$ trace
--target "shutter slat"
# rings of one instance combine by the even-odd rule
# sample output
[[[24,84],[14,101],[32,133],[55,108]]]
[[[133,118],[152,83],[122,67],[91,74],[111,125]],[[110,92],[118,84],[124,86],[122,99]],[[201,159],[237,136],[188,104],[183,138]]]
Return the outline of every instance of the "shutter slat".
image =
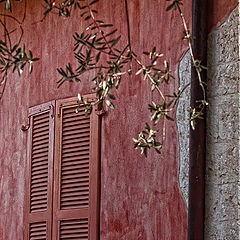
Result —
[[[86,151],[82,150],[84,151],[75,152],[73,151],[69,153],[65,153],[61,156],[64,158],[72,157],[79,156],[79,157],[88,156],[90,152],[88,151],[90,150],[84,150]]]
[[[31,227],[30,232],[31,234],[32,232],[32,235],[36,234],[36,230],[39,231],[45,231],[46,229],[46,228],[45,224],[40,224],[42,225],[36,225]]]
[[[63,119],[68,119],[66,118],[74,119],[76,117],[81,117],[86,118],[85,110],[83,106],[82,111],[80,108],[80,112],[79,110],[77,114],[76,111],[76,107],[75,109],[73,108],[68,108],[64,109],[64,114]]]
[[[32,163],[34,163],[34,166],[38,166],[42,164],[46,164],[46,161],[48,164],[48,156],[46,155],[47,156],[43,156],[39,158],[36,158],[32,159]]]
[[[68,131],[64,132],[64,134],[62,138],[64,139],[69,138],[71,139],[76,138],[74,139],[79,138],[80,133],[81,134],[89,134],[89,128],[81,128],[83,129],[78,129],[70,131]]]
[[[67,232],[72,229],[77,229],[80,233],[80,231],[85,232],[85,230],[83,229],[84,230],[79,229],[79,225],[72,225],[72,223],[69,227],[68,225],[70,224],[62,226],[61,227],[62,230],[66,229],[66,233]],[[81,224],[81,226],[82,228],[87,228],[88,226],[88,224]]]
[[[84,153],[84,151],[89,153],[89,144],[85,143],[86,144],[81,144],[80,146],[76,147],[75,148],[70,145],[69,147],[65,145],[63,151],[62,149],[63,156],[64,156],[69,153],[72,154],[74,154],[76,152],[82,154],[83,151]]]
[[[48,152],[48,144],[46,144],[42,145],[42,148],[33,149],[35,148],[32,149],[32,153],[33,155],[37,155],[45,152]]]
[[[39,194],[36,193],[31,195],[32,199],[37,200],[47,197],[45,195],[44,197],[44,192],[39,192]]]
[[[76,108],[78,107],[78,113],[83,112],[85,113],[85,106],[84,105],[80,105],[79,107],[78,103],[77,101],[77,105],[75,102],[75,104],[71,104],[71,106],[69,105],[70,106],[65,109],[66,114],[76,112]]]
[[[87,168],[83,168],[79,167],[76,169],[70,169],[70,168],[69,166],[69,170],[64,168],[62,168],[62,177],[66,175],[70,175],[71,176],[73,175],[75,177],[80,177],[80,178],[84,176],[81,174],[87,174],[87,177],[89,173],[89,169]]]
[[[36,207],[37,209],[38,205],[42,205],[40,206],[45,205],[46,205],[47,195],[44,199],[44,196],[42,199],[38,200],[34,200],[32,204],[32,207]]]
[[[73,188],[70,187],[62,189],[62,195],[64,196],[65,191],[67,193],[73,192],[74,194],[74,191],[78,191],[76,192],[83,191],[89,191],[89,189],[88,185],[85,186],[83,185],[79,187],[74,186]]]
[[[77,137],[75,136],[74,138],[66,140],[63,139],[64,144],[73,144],[73,145],[78,143],[85,142],[89,142],[90,140],[90,136],[88,135],[86,136],[81,137],[83,138],[79,138],[79,136]]]
[[[88,182],[89,180],[88,174],[84,174],[83,178],[82,176],[77,178],[76,178],[73,176],[66,176],[62,177],[62,183],[63,185],[69,183],[75,183]]]
[[[84,195],[88,195],[89,193],[89,189],[87,187],[83,187],[83,189],[79,188],[78,187],[78,192],[74,191],[76,192],[72,191],[72,192],[68,190],[70,189],[65,189],[65,192],[67,193],[62,192],[62,198],[67,197],[71,194],[71,196],[78,196],[79,194]]]
[[[32,160],[36,159],[37,162],[38,160],[37,159],[45,157],[45,158],[48,157],[48,149],[42,149],[42,152],[37,154],[34,154],[34,156],[32,156]]]
[[[40,167],[42,167],[41,170],[39,166],[37,170],[36,168],[38,167],[34,167],[32,170],[32,176],[36,176],[38,178],[42,176],[43,176],[47,177],[48,175],[48,166],[45,165]],[[32,179],[34,179],[33,177]]]
[[[48,139],[45,140],[40,142],[38,142],[38,144],[33,145],[33,149],[32,147],[33,152],[34,152],[39,149],[46,148],[48,148]]]
[[[43,201],[42,200],[47,198],[47,196],[43,194],[42,195],[40,194],[38,195],[34,195],[36,196],[32,195],[32,199],[36,200],[35,201],[35,202],[39,201]]]
[[[37,159],[33,161],[34,163],[34,169],[38,168],[40,166],[44,166],[48,164],[47,158],[43,158],[41,159]]]
[[[83,233],[81,232],[86,233],[86,230],[84,229],[79,229],[79,226],[62,226],[61,228],[63,233],[71,233],[73,230],[77,232],[81,233]],[[85,226],[82,225],[81,227],[87,227],[87,223]]]
[[[74,156],[70,157],[72,156],[62,158],[62,165],[66,164],[66,165],[71,162],[72,163],[74,163],[74,161],[77,165],[78,161],[80,165],[81,163],[84,164],[89,163],[89,157],[86,153],[86,155],[78,156],[79,155]]]
[[[50,126],[46,125],[40,128],[35,129],[34,128],[33,133],[34,138],[36,135],[36,137],[39,136],[38,133],[48,133],[49,129],[49,127]]]
[[[80,227],[88,227],[88,219],[71,219],[69,220],[65,220],[61,221],[61,228],[62,228],[66,227],[67,229],[71,227],[76,226],[79,228]]]
[[[48,111],[38,114],[34,115],[34,118],[36,122],[36,124],[43,119],[46,119],[48,116],[49,112]]]
[[[79,132],[73,135],[66,135],[62,137],[62,139],[66,144],[67,142],[65,141],[69,140],[74,141],[78,141],[86,137],[87,139],[88,137],[90,141],[90,136],[89,131],[79,131]]]
[[[75,125],[72,126],[72,125],[64,127],[64,131],[63,136],[71,134],[79,133],[79,130],[86,131],[88,131],[90,127],[90,124],[89,123],[85,123],[87,124],[79,125],[81,124]]]
[[[78,114],[81,114],[82,112],[82,115],[85,115],[85,107],[83,106],[79,106],[75,104],[74,106],[70,106],[64,109],[64,113],[65,113],[64,117],[70,114],[76,114],[74,115]],[[78,112],[77,114],[76,112],[76,108],[79,107]]]
[[[48,139],[47,134],[47,132],[45,131],[40,131],[42,132],[34,133],[33,134],[33,138],[34,136],[33,141],[34,142],[36,142],[43,138],[43,137],[47,137]]]
[[[47,129],[48,131],[48,126],[49,124],[47,119],[43,119],[40,123],[39,121],[36,125],[36,121],[35,124],[33,127],[33,131],[34,133],[38,131],[36,130],[39,129],[42,131],[43,129]]]
[[[29,229],[29,239],[32,240],[39,240],[44,239],[46,240],[47,238],[47,226],[46,222],[40,222],[38,223],[31,223]]]
[[[45,170],[48,166],[48,165],[47,161],[44,161],[44,163],[43,161],[41,165],[39,162],[34,164],[34,168],[33,166],[32,168],[33,173],[35,171],[43,170],[44,169]]]
[[[72,192],[74,188],[75,189],[76,189],[75,191],[79,191],[77,190],[80,186],[81,187],[88,187],[88,183],[89,185],[88,181],[82,182],[82,183],[78,181],[79,182],[70,182],[64,181],[67,183],[63,183],[64,187],[62,188],[62,192],[67,192],[69,188],[69,192],[72,188]]]
[[[32,181],[39,179],[47,179],[48,177],[48,173],[47,172],[43,172],[37,175],[32,174]]]
[[[40,188],[42,186],[47,186],[47,182],[48,182],[46,178],[44,179],[35,179],[32,183],[32,188],[37,188],[35,187]]]
[[[31,206],[31,211],[34,211],[34,213],[41,212],[42,212],[47,208],[47,204],[42,204],[44,203],[40,204],[37,206]]]
[[[68,116],[63,118],[63,127],[67,124],[73,124],[73,123],[81,121],[83,125],[84,122],[88,122],[88,119],[90,118],[86,118],[85,113],[84,115],[80,115],[75,113],[76,114],[68,115]]]
[[[86,196],[81,196],[81,200],[79,197],[73,198],[74,197],[70,198],[61,198],[61,209],[65,210],[75,208],[79,208],[88,207],[88,200],[89,196],[88,195]]]
[[[36,139],[36,136],[33,140],[33,146],[35,146],[41,144],[41,141],[48,141],[48,139],[49,139],[47,135],[43,134],[42,135],[37,137]]]
[[[47,116],[48,118],[47,114],[48,116],[48,112],[46,112],[37,116],[35,116],[35,125],[39,125],[43,123],[46,123],[48,121]],[[42,118],[39,118],[40,117]]]
[[[87,191],[84,195],[82,192],[77,192],[79,193],[75,193],[75,196],[71,195],[74,193],[68,194],[69,193],[65,193],[63,197],[61,194],[61,200],[62,204],[69,205],[68,201],[69,202],[81,202],[82,200],[86,201],[85,200],[87,201],[89,196],[89,194]]]
[[[79,167],[84,168],[89,167],[89,163],[88,160],[84,161],[73,160],[69,161],[66,161],[62,163],[62,168],[66,169],[66,171],[69,167],[71,170],[71,166],[74,169]]]
[[[64,146],[63,145],[63,150],[65,149],[69,149],[69,150],[73,148],[75,148],[77,151],[80,147],[81,148],[85,146],[88,147],[87,149],[89,149],[89,143],[89,138],[87,138],[83,139],[81,142],[81,140],[77,140],[79,141],[75,143],[69,143],[63,142]]]
[[[67,127],[71,126],[75,127],[73,126],[79,127],[79,125],[86,126],[84,125],[88,126],[89,124],[89,119],[86,119],[86,117],[80,117],[82,118],[77,117],[76,118],[72,118],[71,120],[71,118],[67,119],[68,120],[63,119],[63,123],[62,126],[64,130]]]
[[[46,191],[47,189],[47,187],[40,187],[42,188],[38,187],[37,189],[32,189],[31,197],[32,196],[38,196],[38,194]]]
[[[69,165],[62,165],[62,170],[66,171],[71,170],[75,170],[88,169],[89,167],[89,163],[83,164],[82,165],[80,161],[80,164],[78,161],[75,166],[74,163],[76,162],[70,162]]]
[[[86,219],[82,219],[78,220],[78,219],[76,220],[64,220],[60,221],[60,239],[88,239],[88,220]]]

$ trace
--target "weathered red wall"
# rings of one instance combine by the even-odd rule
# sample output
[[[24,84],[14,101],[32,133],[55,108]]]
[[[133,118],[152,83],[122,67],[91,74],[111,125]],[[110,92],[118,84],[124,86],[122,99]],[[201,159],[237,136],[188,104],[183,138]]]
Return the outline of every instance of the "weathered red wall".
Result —
[[[238,0],[230,0],[226,1],[222,0],[209,0],[208,3],[209,7],[208,8],[209,11],[208,12],[209,31],[220,25],[233,9],[237,6],[238,2]]]
[[[169,123],[167,130],[167,137],[163,153],[159,155],[153,153],[146,159],[133,149],[133,144],[131,138],[144,128],[145,121],[149,121],[149,113],[147,109],[147,101],[153,100],[150,92],[148,83],[133,76],[123,82],[117,96],[122,99],[116,103],[116,110],[103,118],[102,174],[101,209],[101,239],[143,239],[187,239],[187,210],[178,186],[178,151],[176,127],[174,123]],[[182,55],[185,49],[181,40],[183,36],[183,30],[176,12],[166,12],[165,10],[169,2],[161,1],[129,1],[130,18],[132,33],[132,40],[135,51],[139,56],[143,50],[151,50],[153,46],[157,47],[158,51],[163,52],[170,62],[173,72],[176,77],[177,62]],[[191,9],[191,3],[186,3],[184,10],[187,19],[190,19]],[[177,88],[177,80],[170,85],[172,90]],[[123,11],[122,21],[125,22],[125,16]],[[119,10],[113,15],[118,16]],[[103,6],[106,11],[109,6]],[[122,0],[120,7],[124,7]],[[114,4],[119,6],[119,2]]]
[[[168,124],[167,137],[164,150],[162,155],[150,154],[146,160],[133,147],[132,137],[136,137],[138,133],[149,119],[149,114],[146,103],[152,99],[151,92],[146,90],[150,85],[133,75],[124,80],[117,94],[116,109],[103,117],[102,131],[101,208],[100,234],[102,239],[186,239],[187,233],[187,211],[178,186],[178,151],[176,127],[174,123]],[[3,239],[22,239],[24,196],[24,173],[26,162],[26,133],[21,131],[21,125],[27,122],[27,111],[29,107],[51,100],[75,95],[79,92],[84,93],[90,92],[90,88],[86,78],[81,85],[67,83],[57,90],[56,83],[58,76],[56,68],[73,60],[73,54],[69,49],[73,44],[72,34],[76,31],[81,31],[82,27],[81,20],[63,19],[56,16],[48,16],[43,23],[32,24],[42,18],[43,10],[40,5],[39,1],[27,1],[26,18],[23,25],[24,31],[23,42],[32,49],[35,56],[39,56],[41,60],[34,65],[34,70],[32,74],[25,73],[20,78],[15,74],[9,77],[5,93],[1,103],[0,125],[1,133],[1,194],[0,199],[1,203],[0,230]],[[145,50],[150,51],[155,45],[159,51],[163,52],[169,61],[176,77],[177,62],[186,48],[182,43],[183,30],[180,24],[178,15],[174,12],[165,12],[166,3],[155,0],[146,1],[129,1],[130,18],[134,51],[139,55]],[[126,17],[124,11],[124,1],[109,1],[100,1],[98,8],[106,22],[113,22],[120,30],[123,36],[123,46],[126,42]],[[191,4],[185,4],[184,11],[187,19],[190,19],[190,10]],[[14,15],[22,16],[22,9],[14,7]],[[171,90],[177,89],[177,79],[171,83]],[[18,2],[18,6],[24,5]]]
[[[132,137],[136,137],[138,132],[143,129],[145,122],[149,120],[149,114],[146,103],[152,100],[152,93],[147,90],[150,84],[133,75],[123,81],[117,93],[116,110],[108,112],[103,118],[102,126],[101,183],[101,206],[100,229],[101,239],[111,240],[124,239],[128,240],[143,239],[164,239],[178,240],[187,238],[187,210],[178,186],[178,150],[176,126],[174,122],[168,123],[166,140],[162,155],[151,153],[146,160],[138,151],[133,149]],[[26,7],[26,17],[23,25],[24,31],[23,41],[41,60],[34,65],[34,69],[31,75],[26,72],[19,78],[17,74],[9,74],[6,90],[0,104],[0,227],[0,239],[7,240],[22,240],[24,197],[24,179],[26,160],[26,132],[21,132],[21,125],[27,123],[27,112],[29,107],[51,100],[72,96],[91,92],[87,77],[81,85],[67,83],[57,90],[56,82],[59,77],[55,69],[73,61],[73,54],[68,48],[73,46],[72,34],[83,29],[82,22],[76,15],[70,19],[64,19],[50,15],[42,23],[32,24],[42,18],[43,11],[40,0],[28,0]],[[177,13],[164,11],[169,2],[157,0],[137,0],[129,2],[129,6],[131,29],[131,37],[135,53],[139,55],[145,50],[150,51],[154,45],[161,52],[165,54],[165,58],[169,61],[176,80],[170,84],[171,91],[177,89],[177,64],[186,49],[186,45],[181,41],[183,30]],[[124,1],[105,0],[98,3],[98,8],[106,22],[114,23],[123,35],[123,46],[126,42],[126,18],[124,12]],[[183,11],[188,22],[191,23],[191,1],[185,1]],[[21,18],[24,12],[24,3],[19,2],[13,8],[13,14]],[[11,20],[9,27],[14,28],[14,24]],[[2,10],[5,5],[0,5]]]

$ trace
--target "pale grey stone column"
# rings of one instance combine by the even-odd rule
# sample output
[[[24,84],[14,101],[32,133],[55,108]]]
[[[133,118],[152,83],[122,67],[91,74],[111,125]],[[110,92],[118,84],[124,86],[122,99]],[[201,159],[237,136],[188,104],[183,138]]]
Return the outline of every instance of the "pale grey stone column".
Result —
[[[206,174],[206,184],[205,239],[230,240],[239,239],[239,149],[239,77],[239,7],[237,7],[229,16],[223,24],[209,34],[208,43],[208,89],[207,93],[209,105],[207,116],[207,151]]]

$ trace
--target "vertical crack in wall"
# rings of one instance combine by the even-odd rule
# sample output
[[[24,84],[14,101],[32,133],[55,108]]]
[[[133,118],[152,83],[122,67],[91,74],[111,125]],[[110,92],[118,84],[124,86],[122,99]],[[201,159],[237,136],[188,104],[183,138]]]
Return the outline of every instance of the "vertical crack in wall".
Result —
[[[187,206],[188,206],[188,197],[189,175],[189,120],[190,114],[189,110],[190,106],[190,85],[189,85],[183,93],[181,98],[179,100],[178,105],[176,111],[176,122],[178,131],[179,153],[179,177],[178,175],[179,182],[179,186],[181,190],[182,194]],[[178,70],[179,80],[179,86],[182,90],[186,85],[190,84],[191,79],[191,58],[188,50],[184,55],[180,61]]]
[[[233,10],[224,23],[209,34],[208,41],[208,88],[207,93],[209,105],[207,111],[207,133],[206,178],[205,199],[205,240],[218,239],[231,240],[239,239],[239,177],[239,117],[239,24],[239,7]]]

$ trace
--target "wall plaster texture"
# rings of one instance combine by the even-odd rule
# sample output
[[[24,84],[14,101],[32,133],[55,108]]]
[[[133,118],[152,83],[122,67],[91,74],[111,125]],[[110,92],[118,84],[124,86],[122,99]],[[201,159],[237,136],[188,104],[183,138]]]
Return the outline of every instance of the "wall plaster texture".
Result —
[[[178,131],[179,153],[179,177],[178,175],[179,182],[179,186],[181,190],[182,194],[187,206],[188,206],[188,190],[189,182],[188,184],[189,178],[188,179],[189,173],[188,174],[189,169],[189,120],[190,114],[189,110],[190,106],[190,92],[191,70],[191,59],[189,51],[187,51],[182,58],[179,63],[178,71],[179,81],[179,87],[182,89],[186,88],[182,95],[182,96],[179,100],[178,105],[176,111],[176,122]]]
[[[205,230],[205,240],[218,239],[231,240],[239,239],[239,202],[240,197],[239,192],[239,121],[239,31],[239,6],[233,10],[224,23],[209,34],[208,41],[208,88],[207,93],[209,105],[207,113],[207,152],[206,169]]]

